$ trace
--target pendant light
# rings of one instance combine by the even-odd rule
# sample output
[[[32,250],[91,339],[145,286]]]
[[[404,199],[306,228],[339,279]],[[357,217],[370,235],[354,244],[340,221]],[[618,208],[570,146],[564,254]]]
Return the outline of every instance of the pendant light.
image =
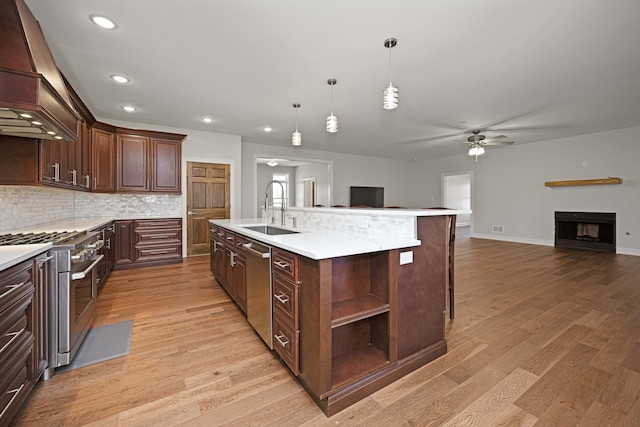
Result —
[[[331,86],[331,109],[330,114],[327,118],[326,123],[326,131],[330,133],[336,133],[338,130],[338,118],[334,115],[333,110],[333,86],[338,83],[336,79],[330,79],[326,82]]]
[[[397,40],[394,38],[385,39],[384,46],[389,49],[389,85],[383,92],[383,108],[388,110],[392,109],[396,109],[398,106],[398,88],[392,84],[391,77],[391,49],[397,45]]]
[[[292,107],[296,109],[296,127],[295,131],[292,135],[292,145],[295,146],[301,146],[302,144],[302,136],[300,132],[298,130],[298,112],[297,112],[300,107],[300,104],[296,103],[292,105],[294,106]]]

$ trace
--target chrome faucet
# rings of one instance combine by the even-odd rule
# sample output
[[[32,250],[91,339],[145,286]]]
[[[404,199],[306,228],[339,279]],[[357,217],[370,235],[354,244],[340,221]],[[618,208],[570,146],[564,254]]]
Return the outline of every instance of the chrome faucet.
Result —
[[[285,214],[286,210],[285,203],[286,205],[285,190],[283,185],[281,181],[273,180],[267,184],[265,192],[265,210],[269,211],[269,189],[271,184],[275,183],[279,184],[282,190],[282,194],[281,215],[281,225],[285,227]],[[272,222],[273,220],[273,214],[272,216]]]

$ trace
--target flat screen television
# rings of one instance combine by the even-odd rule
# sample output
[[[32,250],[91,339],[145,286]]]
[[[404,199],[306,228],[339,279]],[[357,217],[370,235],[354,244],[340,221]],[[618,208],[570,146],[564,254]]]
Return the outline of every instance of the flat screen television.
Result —
[[[384,187],[374,187],[352,186],[350,188],[350,206],[362,206],[362,205],[375,208],[380,208],[384,206]]]

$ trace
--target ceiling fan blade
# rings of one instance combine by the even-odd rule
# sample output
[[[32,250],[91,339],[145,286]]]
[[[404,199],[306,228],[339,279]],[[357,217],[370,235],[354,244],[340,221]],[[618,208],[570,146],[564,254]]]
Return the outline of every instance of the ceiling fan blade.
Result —
[[[432,141],[441,139],[445,139],[460,135],[459,131],[457,133],[442,135],[423,138],[420,138],[402,142],[399,143],[401,144],[414,144]]]
[[[502,146],[506,146],[514,144],[514,141],[500,141],[486,140],[481,144],[485,145]]]
[[[507,133],[511,132],[532,131],[540,131],[562,129],[568,128],[570,126],[562,125],[543,125],[537,126],[518,126],[499,128],[496,129],[492,128],[487,129],[487,132],[503,132]]]

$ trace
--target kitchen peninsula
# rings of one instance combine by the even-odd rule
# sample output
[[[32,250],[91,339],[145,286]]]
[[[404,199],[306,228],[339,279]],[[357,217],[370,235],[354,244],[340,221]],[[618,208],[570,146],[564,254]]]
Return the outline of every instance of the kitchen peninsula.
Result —
[[[448,352],[443,325],[449,298],[449,315],[453,317],[453,260],[456,215],[470,211],[439,209],[359,209],[337,208],[291,208],[285,215],[285,227],[254,219],[211,220],[211,271],[239,307],[250,317],[255,309],[247,292],[250,266],[244,262],[253,241],[271,247],[271,308],[273,348],[328,417]]]

